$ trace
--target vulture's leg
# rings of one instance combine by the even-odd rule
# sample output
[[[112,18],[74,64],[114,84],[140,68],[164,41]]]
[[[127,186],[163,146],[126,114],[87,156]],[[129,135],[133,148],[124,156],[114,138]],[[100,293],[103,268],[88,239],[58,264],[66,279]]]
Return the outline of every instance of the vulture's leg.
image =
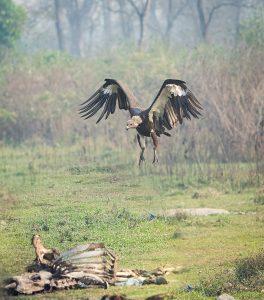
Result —
[[[153,142],[153,146],[154,154],[153,163],[159,162],[158,161],[157,150],[156,150],[158,146],[158,138],[154,130],[151,130],[151,137]]]
[[[138,143],[141,149],[141,152],[139,160],[139,167],[141,163],[145,161],[144,155],[145,147],[145,139],[144,137],[139,135],[138,133],[137,136]]]

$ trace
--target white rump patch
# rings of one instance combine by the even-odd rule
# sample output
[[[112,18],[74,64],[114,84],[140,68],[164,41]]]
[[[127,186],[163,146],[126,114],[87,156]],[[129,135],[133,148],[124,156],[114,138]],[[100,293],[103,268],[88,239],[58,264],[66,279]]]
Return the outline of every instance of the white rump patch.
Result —
[[[111,84],[113,85],[110,85],[103,89],[103,93],[106,94],[107,94],[111,95],[117,91],[117,85]]]
[[[166,85],[168,92],[169,90],[169,93],[174,95],[175,96],[185,96],[186,94],[186,92],[181,86],[173,84],[168,84]]]

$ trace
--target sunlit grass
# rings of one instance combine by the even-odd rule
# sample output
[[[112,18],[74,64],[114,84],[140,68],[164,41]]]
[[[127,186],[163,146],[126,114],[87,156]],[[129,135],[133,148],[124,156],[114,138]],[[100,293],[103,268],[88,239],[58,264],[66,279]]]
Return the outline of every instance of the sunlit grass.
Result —
[[[169,284],[165,286],[151,286],[124,288],[111,288],[110,292],[120,291],[135,299],[143,298],[156,293],[167,292],[175,293],[177,299],[204,299],[202,294],[182,292],[182,288],[187,284],[196,285],[201,275],[208,267],[216,268],[219,263],[224,264],[257,251],[264,245],[263,221],[264,205],[253,200],[259,185],[250,178],[251,165],[223,165],[201,166],[203,171],[200,178],[197,174],[199,166],[186,165],[176,166],[177,170],[171,176],[165,175],[165,165],[153,166],[149,163],[140,171],[136,164],[136,155],[127,156],[121,152],[105,149],[98,152],[83,153],[81,147],[76,146],[71,148],[1,148],[1,177],[0,254],[2,276],[19,274],[24,271],[24,267],[32,261],[34,256],[30,240],[33,233],[39,233],[47,246],[54,247],[62,251],[79,244],[92,241],[105,242],[120,258],[119,267],[152,269],[163,265],[182,266],[185,271],[168,276]],[[230,211],[230,215],[200,217],[166,218],[166,210],[174,208],[188,208],[201,207],[222,208]],[[71,297],[85,298],[88,294],[86,290],[60,292],[55,294],[58,298]],[[228,177],[235,168],[239,170],[240,176],[235,184],[231,183]],[[89,291],[89,296],[102,295],[106,291],[98,290]],[[236,299],[249,299],[246,293],[236,294]],[[217,173],[220,168],[227,173],[218,177]],[[210,177],[204,175],[207,167],[210,171]],[[260,293],[254,293],[254,299],[260,299]],[[54,299],[55,295],[45,295],[45,298]],[[150,221],[150,212],[157,217]],[[180,177],[180,169],[185,173]]]

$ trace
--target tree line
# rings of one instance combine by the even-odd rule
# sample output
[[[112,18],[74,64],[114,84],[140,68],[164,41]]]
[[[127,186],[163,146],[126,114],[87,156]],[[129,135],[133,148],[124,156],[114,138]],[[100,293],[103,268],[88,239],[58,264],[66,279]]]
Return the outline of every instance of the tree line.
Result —
[[[264,6],[264,2],[260,0],[145,0],[65,0],[27,1],[21,0],[27,13],[28,18],[24,28],[23,45],[29,52],[33,49],[46,48],[57,49],[77,57],[91,55],[103,49],[109,50],[127,42],[134,44],[140,49],[147,46],[152,40],[164,42],[168,46],[172,44],[178,44],[190,47],[196,46],[201,43],[222,44],[229,44],[234,45],[239,39],[240,31],[247,19]]]

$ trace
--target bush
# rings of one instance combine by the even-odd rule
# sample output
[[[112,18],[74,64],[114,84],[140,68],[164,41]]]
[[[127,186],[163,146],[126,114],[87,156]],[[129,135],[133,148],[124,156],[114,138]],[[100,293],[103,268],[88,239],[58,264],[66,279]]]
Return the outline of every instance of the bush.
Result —
[[[16,122],[16,113],[6,110],[8,109],[0,108],[0,140],[8,141],[9,137],[14,135],[14,129]]]
[[[221,267],[217,270],[209,271],[205,277],[201,279],[199,285],[197,286],[197,290],[203,292],[207,296],[214,296],[225,292],[228,293],[242,291],[246,290],[249,291],[260,291],[263,289],[264,281],[264,248],[260,252],[253,256],[242,259],[237,260],[227,268]]]
[[[237,278],[239,282],[254,289],[264,284],[264,251],[261,251],[261,252],[252,257],[245,258],[238,261],[237,262],[235,266],[235,273]]]
[[[25,11],[19,6],[15,4],[14,4],[12,0],[1,0],[0,3],[0,45],[2,45],[6,47],[10,47],[14,45],[14,43],[20,36],[22,28],[23,25],[26,17]]]
[[[264,205],[264,188],[260,189],[259,192],[258,190],[254,199],[254,203],[262,205]]]
[[[245,22],[241,27],[240,33],[242,41],[245,41],[249,46],[258,47],[263,49],[264,45],[264,9],[262,8],[261,8],[257,10],[256,14]]]
[[[106,56],[102,55],[94,58],[78,59],[73,59],[64,54],[50,51],[38,53],[32,57],[24,58],[13,66],[10,64],[5,73],[3,82],[0,86],[1,104],[4,109],[16,114],[16,123],[15,130],[10,133],[13,140],[20,143],[37,137],[47,143],[53,145],[58,143],[71,144],[85,140],[93,150],[102,143],[106,144],[112,149],[121,149],[127,152],[134,147],[134,140],[124,131],[127,114],[118,110],[114,116],[96,126],[95,122],[96,118],[85,121],[80,119],[78,112],[79,105],[100,86],[106,76],[122,79],[135,92],[144,108],[150,105],[165,78],[179,78],[187,81],[190,88],[201,102],[204,107],[203,117],[199,120],[187,121],[181,126],[174,130],[174,138],[165,138],[161,139],[162,158],[159,160],[165,162],[167,173],[173,174],[175,163],[184,162],[194,162],[198,165],[203,162],[220,162],[241,161],[252,162],[256,157],[255,147],[261,114],[262,97],[264,91],[262,67],[264,58],[264,52],[257,49],[247,48],[229,51],[208,46],[202,46],[188,52],[183,49],[177,50],[177,57],[172,49],[159,49],[139,53],[132,51],[119,50],[118,55]],[[199,173],[199,178],[207,180],[202,182],[208,182],[208,178]],[[179,173],[183,174],[178,167]]]

